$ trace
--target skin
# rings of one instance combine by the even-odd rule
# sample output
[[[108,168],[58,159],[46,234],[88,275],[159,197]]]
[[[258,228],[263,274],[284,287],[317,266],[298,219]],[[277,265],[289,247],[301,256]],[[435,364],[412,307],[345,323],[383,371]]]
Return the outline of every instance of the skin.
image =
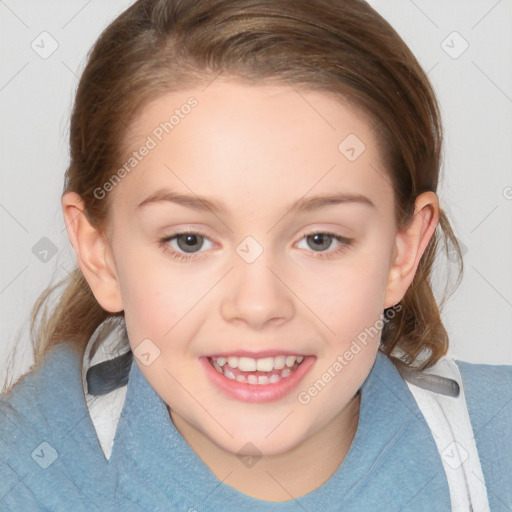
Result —
[[[88,223],[81,198],[71,191],[63,194],[62,205],[68,231],[79,265],[100,305],[111,313],[124,310],[130,343],[134,350],[146,338],[161,352],[148,367],[135,359],[145,377],[168,406],[175,427],[218,479],[244,493],[267,501],[284,501],[309,493],[327,481],[345,457],[356,431],[360,401],[358,391],[375,361],[380,336],[375,336],[307,406],[298,402],[297,393],[309,389],[348,348],[360,332],[376,323],[384,309],[399,303],[412,281],[419,262],[439,219],[437,195],[429,191],[417,197],[414,217],[404,230],[396,230],[393,193],[368,122],[356,109],[322,92],[298,91],[284,85],[247,85],[232,79],[218,79],[208,87],[170,93],[148,104],[129,130],[131,150],[139,148],[155,127],[192,95],[199,103],[112,191],[107,233],[100,233]],[[277,401],[254,404],[228,397],[209,382],[199,359],[203,355],[242,349],[255,352],[268,349],[285,350],[316,357],[315,363],[296,389]],[[159,188],[223,201],[229,212],[215,214],[164,201],[136,207]],[[348,201],[297,214],[286,209],[293,200],[337,192],[365,195],[374,205]],[[187,261],[174,260],[157,241],[190,228],[206,235],[192,254],[184,252],[176,239],[166,244],[169,249],[193,256]],[[349,161],[337,148],[348,134],[356,134],[367,148],[355,161]],[[253,237],[264,251],[253,263],[246,263],[235,250],[247,236]],[[251,469],[242,464],[237,454],[249,442],[264,456]],[[332,233],[353,240],[349,246],[329,239],[324,246],[305,236],[315,232]]]

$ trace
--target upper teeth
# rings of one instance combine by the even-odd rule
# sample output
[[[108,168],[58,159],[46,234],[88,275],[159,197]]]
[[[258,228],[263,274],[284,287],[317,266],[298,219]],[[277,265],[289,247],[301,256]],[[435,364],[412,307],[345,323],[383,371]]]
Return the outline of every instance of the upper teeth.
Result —
[[[214,359],[221,368],[226,363],[226,361],[231,368],[237,368],[242,371],[258,371],[269,372],[275,369],[279,370],[286,366],[291,367],[296,363],[294,362],[301,363],[305,357],[301,356],[287,356],[282,355],[274,357],[269,357],[258,359],[247,357],[218,357]]]

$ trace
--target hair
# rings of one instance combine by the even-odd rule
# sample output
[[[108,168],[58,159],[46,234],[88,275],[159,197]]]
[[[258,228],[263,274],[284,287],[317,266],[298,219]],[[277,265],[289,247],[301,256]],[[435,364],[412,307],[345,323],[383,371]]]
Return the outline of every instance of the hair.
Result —
[[[290,85],[297,89],[322,91],[356,107],[370,122],[381,150],[384,171],[393,185],[397,227],[404,227],[412,218],[416,196],[425,191],[436,192],[440,171],[442,147],[442,126],[438,104],[430,82],[415,57],[395,30],[364,0],[139,0],[118,16],[102,33],[90,51],[78,86],[70,123],[70,163],[65,175],[64,191],[74,191],[81,196],[90,222],[103,233],[108,223],[109,196],[99,200],[93,192],[111,178],[114,170],[121,166],[127,150],[130,124],[148,103],[166,93],[209,83],[220,75],[249,84]],[[445,212],[441,208],[439,223],[420,261],[414,280],[400,303],[382,329],[380,349],[397,365],[429,368],[448,351],[448,338],[432,288],[432,269],[439,247],[454,251],[459,264],[458,286],[462,272],[461,252]],[[98,325],[112,314],[101,308],[78,266],[68,277],[43,291],[32,311],[31,333],[36,365],[51,347],[59,343],[70,343],[83,351],[88,340]],[[52,310],[47,307],[50,296],[63,286],[63,291]],[[421,354],[427,354],[419,367],[417,363]]]

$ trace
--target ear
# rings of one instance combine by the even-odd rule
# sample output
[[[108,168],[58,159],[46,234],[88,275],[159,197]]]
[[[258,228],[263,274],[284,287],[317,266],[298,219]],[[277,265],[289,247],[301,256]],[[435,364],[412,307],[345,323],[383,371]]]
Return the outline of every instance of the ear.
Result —
[[[385,308],[391,307],[400,302],[411,284],[422,256],[436,228],[439,218],[439,200],[434,192],[424,192],[416,198],[413,217],[406,227],[396,234],[395,248],[393,259],[389,272],[385,298]]]
[[[110,246],[104,237],[89,221],[82,198],[75,192],[68,191],[62,195],[62,206],[64,218],[69,238],[75,251],[79,266],[95,297],[103,309],[110,312],[118,312],[124,309],[122,303],[119,285]]]

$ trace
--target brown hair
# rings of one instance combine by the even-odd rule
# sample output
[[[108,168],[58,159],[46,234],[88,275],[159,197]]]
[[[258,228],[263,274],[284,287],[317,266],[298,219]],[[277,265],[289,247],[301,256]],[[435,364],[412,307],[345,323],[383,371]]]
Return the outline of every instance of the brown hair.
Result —
[[[411,218],[416,196],[425,191],[436,192],[441,162],[442,129],[439,111],[434,92],[419,63],[394,29],[368,3],[359,0],[139,0],[112,22],[101,34],[90,53],[77,90],[70,126],[70,163],[66,173],[64,190],[76,191],[84,201],[90,221],[101,231],[106,227],[109,199],[96,199],[94,191],[108,180],[122,163],[127,142],[126,135],[130,123],[145,105],[163,93],[210,82],[220,74],[250,83],[270,82],[329,93],[353,104],[371,121],[382,151],[384,167],[395,190],[397,226],[404,226]],[[462,270],[460,250],[445,213],[441,211],[440,222],[421,260],[416,275],[401,304],[383,328],[381,349],[399,365],[413,365],[422,353],[428,354],[420,367],[425,368],[434,364],[447,351],[448,339],[431,286],[431,273],[439,242],[443,238],[446,251],[455,249]],[[34,307],[31,329],[37,365],[49,348],[58,343],[71,343],[83,350],[87,341],[100,322],[111,315],[99,306],[80,270],[76,268],[66,279],[43,292]],[[49,311],[46,305],[51,294],[62,286],[64,290],[55,308]]]

